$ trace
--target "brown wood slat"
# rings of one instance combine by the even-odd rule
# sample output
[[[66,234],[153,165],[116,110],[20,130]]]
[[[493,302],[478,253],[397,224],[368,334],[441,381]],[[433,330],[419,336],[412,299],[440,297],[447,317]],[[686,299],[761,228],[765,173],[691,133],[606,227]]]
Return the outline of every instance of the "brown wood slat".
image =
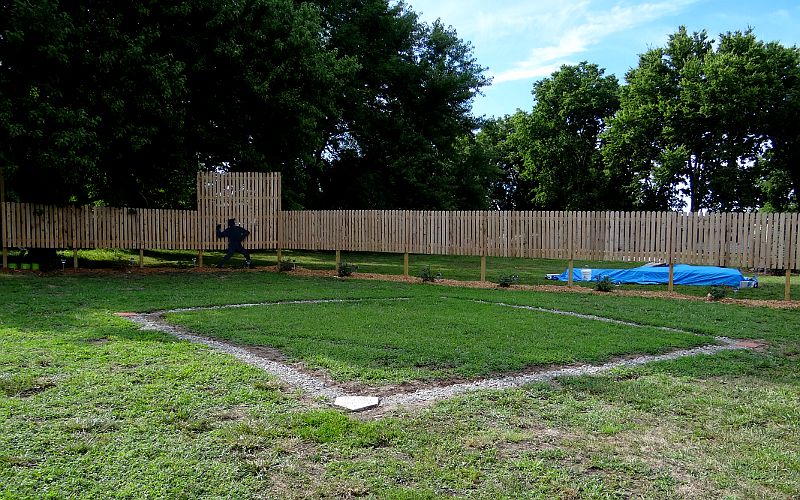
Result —
[[[252,232],[247,244],[253,249],[284,247],[302,249],[503,256],[527,258],[569,258],[621,260],[657,260],[672,257],[678,262],[766,268],[800,267],[800,240],[798,214],[758,214],[746,213],[680,214],[660,212],[466,212],[371,210],[280,212],[280,174],[230,174],[202,173],[197,178],[197,211],[155,210],[100,207],[58,207],[8,202],[4,204],[2,236],[7,246],[62,248],[166,248],[173,249],[224,248],[225,242],[214,239],[214,226],[234,217]]]

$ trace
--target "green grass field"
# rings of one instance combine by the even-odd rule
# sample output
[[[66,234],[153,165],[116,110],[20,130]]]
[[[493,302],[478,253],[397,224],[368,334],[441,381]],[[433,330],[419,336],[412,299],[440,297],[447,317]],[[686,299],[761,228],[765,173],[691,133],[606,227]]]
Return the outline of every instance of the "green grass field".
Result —
[[[458,377],[482,377],[539,366],[562,365],[578,362],[598,364],[615,356],[636,353],[659,353],[675,348],[683,348],[715,343],[713,337],[627,326],[464,300],[445,298],[415,297],[408,300],[313,304],[286,304],[248,308],[207,310],[169,314],[167,319],[199,333],[241,344],[276,347],[295,361],[300,361],[312,368],[326,369],[335,380],[380,383]]]
[[[417,284],[298,277],[287,274],[253,272],[129,274],[121,271],[80,274],[0,274],[0,498],[124,497],[321,497],[368,496],[398,498],[474,497],[539,498],[795,498],[800,496],[800,315],[798,311],[606,294],[551,294],[525,291],[459,289]],[[332,306],[325,317],[311,304],[281,315],[282,340],[297,319],[299,333],[316,319],[319,325],[366,322],[378,306],[390,308],[383,321],[413,322],[438,333],[439,312],[447,311],[463,319],[495,306],[472,304],[471,300],[505,302],[599,315],[654,326],[669,326],[703,334],[762,339],[768,344],[764,351],[736,351],[616,370],[601,376],[565,378],[508,390],[471,393],[425,407],[402,408],[376,419],[349,415],[285,389],[272,377],[233,358],[158,332],[140,330],[113,312],[306,299],[411,297],[411,313],[393,301],[371,301],[363,314]],[[557,332],[571,331],[567,318],[502,310],[496,328],[490,319],[480,326],[481,337],[505,333],[518,343],[520,324],[553,320]],[[426,352],[435,360],[451,355],[445,342],[426,347],[409,341],[409,361],[379,369],[399,372]],[[347,365],[367,367],[371,358],[344,348]],[[495,371],[465,356],[460,369]],[[600,339],[587,338],[580,347],[604,346]],[[212,326],[211,316],[198,314],[194,321]],[[362,341],[367,327],[342,344]],[[573,350],[553,342],[555,355]],[[664,335],[662,330],[638,329],[640,334]],[[527,355],[537,354],[538,341],[529,343]],[[579,329],[592,328],[589,321],[580,320]],[[248,314],[264,314],[255,307]]]

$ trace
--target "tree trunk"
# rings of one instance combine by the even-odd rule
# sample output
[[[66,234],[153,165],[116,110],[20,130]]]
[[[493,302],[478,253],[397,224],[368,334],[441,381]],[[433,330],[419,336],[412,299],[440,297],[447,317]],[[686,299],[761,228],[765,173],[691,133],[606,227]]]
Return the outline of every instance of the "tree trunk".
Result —
[[[688,181],[689,187],[689,213],[692,213],[698,209],[699,202],[697,199],[697,188],[696,161],[690,158],[688,161],[689,171]]]

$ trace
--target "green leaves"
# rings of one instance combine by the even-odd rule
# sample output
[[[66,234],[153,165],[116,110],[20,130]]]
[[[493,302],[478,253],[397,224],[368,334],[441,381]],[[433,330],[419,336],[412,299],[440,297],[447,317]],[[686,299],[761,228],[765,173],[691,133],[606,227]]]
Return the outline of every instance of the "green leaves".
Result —
[[[584,62],[576,66],[563,66],[549,77],[534,84],[533,92],[536,103],[531,114],[522,112],[487,124],[479,136],[481,140],[493,144],[491,153],[505,175],[494,191],[497,206],[504,208],[566,209],[571,210],[613,208],[624,206],[626,197],[617,191],[616,174],[605,168],[600,151],[600,132],[605,128],[605,119],[617,110],[619,86],[615,76],[604,76],[604,71],[595,65]]]
[[[0,49],[0,158],[12,199],[53,203],[75,202],[141,206],[193,206],[194,175],[198,170],[283,171],[285,206],[344,205],[360,206],[452,207],[460,203],[485,205],[485,191],[474,187],[483,180],[454,166],[462,152],[457,142],[472,132],[471,99],[487,81],[471,54],[471,47],[439,23],[424,25],[408,7],[383,0],[343,0],[299,3],[288,0],[192,0],[180,3],[114,3],[83,0],[70,3],[13,1],[2,8]],[[451,188],[470,178],[465,189],[470,198]]]
[[[797,126],[781,111],[796,105],[797,100],[789,97],[798,93],[798,49],[760,42],[750,31],[722,34],[715,47],[704,32],[690,34],[682,27],[670,37],[667,47],[650,50],[640,57],[639,66],[628,73],[621,95],[620,110],[609,122],[610,128],[604,135],[603,159],[610,168],[629,170],[634,185],[641,187],[635,205],[647,209],[682,209],[687,198],[690,210],[710,209],[728,211],[758,208],[767,200],[774,206],[790,208],[796,199],[785,161],[798,154]],[[785,63],[775,64],[775,59],[782,59]]]
[[[464,155],[463,136],[470,136],[477,123],[470,113],[472,97],[488,82],[472,55],[470,46],[459,39],[454,31],[437,22],[432,25],[420,23],[416,14],[403,4],[391,4],[385,0],[342,0],[322,3],[323,16],[330,35],[329,46],[335,48],[338,54],[356,60],[358,65],[336,102],[342,114],[329,120],[327,145],[319,155],[325,166],[320,179],[321,195],[317,203],[330,208],[480,208],[486,205],[486,182],[481,167],[469,162]]]

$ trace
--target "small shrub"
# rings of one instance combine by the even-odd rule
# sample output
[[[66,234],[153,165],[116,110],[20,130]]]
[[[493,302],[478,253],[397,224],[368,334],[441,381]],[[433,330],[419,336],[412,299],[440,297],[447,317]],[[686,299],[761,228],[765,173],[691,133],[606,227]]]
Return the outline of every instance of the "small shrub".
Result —
[[[337,269],[337,275],[340,277],[344,277],[351,276],[359,268],[355,265],[345,262],[341,262]]]
[[[282,272],[293,271],[296,267],[295,261],[293,260],[290,261],[285,259],[281,259],[278,263],[278,271]]]
[[[135,257],[131,255],[126,251],[115,249],[112,254],[115,260],[111,263],[111,267],[120,269],[127,267],[132,267],[135,265],[136,261]]]
[[[501,287],[506,288],[519,283],[519,276],[515,274],[508,276],[502,276],[499,278],[498,285]]]
[[[727,287],[723,286],[713,286],[708,289],[707,299],[708,298],[711,300],[716,301],[724,299],[727,295],[728,291]]]
[[[426,266],[421,269],[419,276],[423,282],[433,282],[439,279],[442,279],[442,273],[437,273],[435,274],[431,271],[430,266]]]
[[[611,292],[615,285],[609,276],[603,276],[602,279],[599,275],[596,280],[595,286],[595,290],[603,292]]]

